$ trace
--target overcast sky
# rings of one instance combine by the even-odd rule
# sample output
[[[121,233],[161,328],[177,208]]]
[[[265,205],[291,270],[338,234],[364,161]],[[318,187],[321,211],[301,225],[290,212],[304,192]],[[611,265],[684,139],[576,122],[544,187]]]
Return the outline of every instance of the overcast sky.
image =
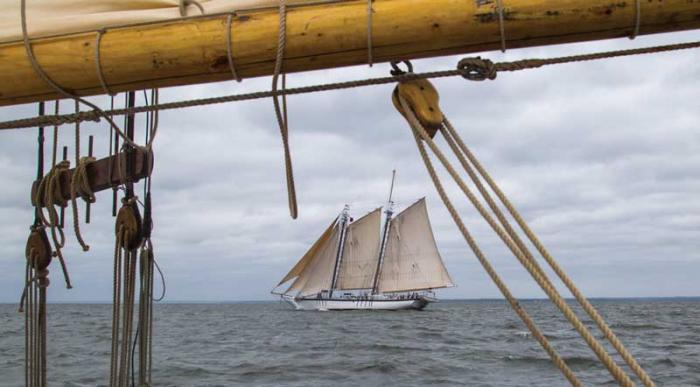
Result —
[[[477,83],[456,78],[436,80],[443,110],[541,239],[584,292],[591,297],[662,296],[700,296],[700,50],[567,65],[500,75],[496,81]],[[385,203],[392,169],[397,168],[395,198],[399,210],[425,195],[439,249],[458,287],[439,292],[443,298],[475,298],[500,297],[445,210],[421,162],[407,124],[391,105],[391,85],[290,97],[290,137],[301,214],[295,222],[288,214],[281,142],[270,99],[163,112],[155,148],[156,160],[153,181],[156,257],[167,278],[167,300],[272,300],[269,290],[293,266],[347,202],[357,217]],[[33,215],[28,193],[36,170],[36,129],[0,132],[0,302],[17,302],[24,283],[24,246]],[[110,192],[101,192],[93,209],[93,223],[81,227],[92,251],[82,254],[72,232],[67,231],[68,245],[64,251],[75,289],[65,290],[57,260],[51,265],[50,301],[111,301],[113,226]],[[453,186],[450,191],[488,257],[519,298],[545,296]],[[564,55],[700,39],[700,33],[691,32],[599,42],[484,54],[495,61]],[[268,78],[160,90],[162,102],[268,89]],[[370,69],[365,66],[289,75],[290,86],[386,75],[390,66],[381,63]],[[85,124],[82,133],[95,135],[97,157],[107,155],[107,125]],[[416,72],[453,68],[460,57],[414,61]],[[2,121],[35,115],[35,104],[0,108]],[[72,126],[63,126],[59,142],[73,150]],[[63,112],[72,109],[72,102],[62,102]]]

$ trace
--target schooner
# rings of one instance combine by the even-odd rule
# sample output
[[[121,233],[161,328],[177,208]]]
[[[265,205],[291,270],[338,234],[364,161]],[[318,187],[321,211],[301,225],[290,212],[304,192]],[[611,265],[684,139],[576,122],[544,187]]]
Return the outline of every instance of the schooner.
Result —
[[[430,302],[435,300],[433,289],[455,286],[439,254],[428,216],[425,198],[420,199],[393,217],[393,203],[390,196],[385,212],[384,228],[381,233],[382,207],[378,208],[353,222],[347,204],[342,212],[326,229],[306,253],[282,279],[275,288],[292,281],[287,290],[282,293],[273,292],[297,309],[308,310],[382,310],[423,309]]]

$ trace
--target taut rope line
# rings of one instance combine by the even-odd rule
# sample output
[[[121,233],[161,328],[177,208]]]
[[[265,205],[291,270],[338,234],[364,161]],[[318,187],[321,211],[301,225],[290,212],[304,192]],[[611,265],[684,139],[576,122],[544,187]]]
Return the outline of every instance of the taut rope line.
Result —
[[[584,325],[558,292],[527,247],[522,241],[482,183],[474,168],[487,182],[539,251],[602,331],[604,335],[645,385],[649,387],[654,386],[653,381],[621,343],[600,316],[549,254],[525,223],[522,218],[464,143],[454,128],[437,106],[438,97],[437,92],[430,83],[424,80],[405,82],[396,88],[394,94],[394,104],[408,121],[416,137],[419,149],[439,193],[443,196],[442,190],[439,180],[432,170],[432,165],[423,147],[426,143],[474,207],[531,275],[578,332],[620,385],[627,386],[634,385],[630,378],[614,361],[611,356]],[[477,198],[470,190],[432,139],[436,130],[440,130],[449,146],[501,224],[500,227]],[[461,63],[459,67],[472,70],[468,79],[493,79],[493,64],[479,65]],[[404,99],[404,95],[412,101],[412,106]],[[416,118],[416,113],[420,113],[421,119]],[[459,227],[461,222],[455,219]],[[481,254],[475,250],[477,257]],[[429,135],[428,128],[433,130]],[[445,203],[450,211],[451,206]]]
[[[513,295],[492,266],[485,255],[471,235],[445,191],[442,184],[426,151],[425,146],[419,135],[413,127],[413,123],[416,121],[412,111],[406,110],[407,114],[419,152],[438,193],[460,231],[482,266],[516,313],[521,319],[536,339],[549,355],[552,361],[561,371],[573,386],[583,386],[570,368],[541,332],[535,323]]]
[[[27,128],[40,126],[57,125],[86,121],[98,121],[106,116],[142,113],[155,110],[169,110],[223,103],[261,99],[277,96],[285,96],[344,89],[396,83],[416,79],[426,79],[459,76],[467,76],[471,75],[471,70],[466,68],[420,73],[409,73],[401,75],[322,84],[279,90],[271,90],[207,98],[186,100],[147,106],[101,111],[85,111],[75,114],[69,114],[48,116],[41,116],[0,122],[0,130]],[[543,59],[528,59],[509,62],[492,63],[486,59],[476,58],[467,58],[471,63],[478,62],[483,66],[491,70],[493,75],[500,71],[517,71],[559,64],[583,62],[636,55],[642,55],[680,50],[700,48],[700,41],[684,43],[579,55],[558,57]],[[117,131],[122,138],[123,132]]]
[[[545,260],[565,285],[608,340],[646,387],[654,386],[653,382],[649,376],[624,346],[597,311],[583,295],[564,271],[557,263],[527,224],[500,188],[469,149],[446,117],[441,131],[448,143],[458,157],[479,190],[508,233],[521,250],[534,259],[525,245],[510,225],[498,207],[483,186],[480,181],[464,158],[465,155],[474,167],[506,208],[510,214]]]

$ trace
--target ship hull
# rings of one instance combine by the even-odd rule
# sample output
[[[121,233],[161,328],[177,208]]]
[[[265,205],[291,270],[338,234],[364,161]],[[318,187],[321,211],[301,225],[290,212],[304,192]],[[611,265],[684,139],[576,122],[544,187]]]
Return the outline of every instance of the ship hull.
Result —
[[[298,310],[315,310],[319,311],[344,310],[423,310],[432,300],[428,298],[421,297],[416,299],[404,299],[402,300],[396,299],[308,299],[300,298],[282,297],[286,302]]]

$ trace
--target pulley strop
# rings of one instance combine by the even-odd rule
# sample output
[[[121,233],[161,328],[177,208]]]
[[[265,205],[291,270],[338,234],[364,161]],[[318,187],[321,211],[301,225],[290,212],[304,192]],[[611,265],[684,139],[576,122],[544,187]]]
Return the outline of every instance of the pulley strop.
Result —
[[[121,245],[119,247],[129,251],[137,249],[141,244],[143,239],[142,226],[142,219],[136,201],[133,197],[132,199],[122,199],[122,206],[118,212],[115,227],[115,232],[119,240],[121,240]]]
[[[439,105],[439,94],[431,82],[425,79],[417,79],[399,83],[392,94],[392,101],[395,107],[400,113],[406,117],[400,101],[401,97],[405,100],[411,108],[420,122],[427,130],[432,139],[442,125],[444,117]]]
[[[29,265],[35,270],[39,271],[44,270],[50,265],[52,258],[52,249],[44,227],[40,226],[32,226],[31,231],[26,244],[25,253],[28,265]]]

